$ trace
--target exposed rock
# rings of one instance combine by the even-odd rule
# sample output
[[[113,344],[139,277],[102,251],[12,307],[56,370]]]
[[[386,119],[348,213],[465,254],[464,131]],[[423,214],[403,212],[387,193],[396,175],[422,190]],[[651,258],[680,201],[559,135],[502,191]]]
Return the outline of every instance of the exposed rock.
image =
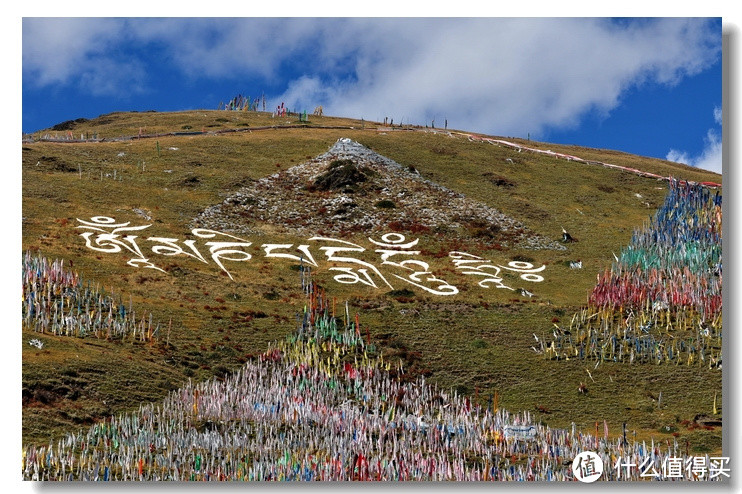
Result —
[[[565,250],[563,245],[529,231],[523,224],[491,207],[423,178],[419,173],[377,153],[348,138],[341,138],[326,152],[306,162],[256,181],[229,196],[223,203],[208,208],[194,220],[195,226],[240,233],[257,233],[261,222],[270,224],[272,228],[303,236],[322,234],[340,235],[355,232],[367,234],[394,231],[418,233],[444,231],[447,235],[495,242],[504,247],[520,246],[524,248]],[[395,208],[375,207],[381,201],[391,201]]]

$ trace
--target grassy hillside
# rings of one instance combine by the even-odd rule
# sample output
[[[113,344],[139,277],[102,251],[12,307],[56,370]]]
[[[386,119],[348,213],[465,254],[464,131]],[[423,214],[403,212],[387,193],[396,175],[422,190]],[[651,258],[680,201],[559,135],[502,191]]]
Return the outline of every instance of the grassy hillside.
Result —
[[[377,123],[316,116],[304,125],[295,117],[273,119],[269,114],[249,112],[194,111],[170,113],[116,113],[35,133],[33,137],[96,136],[101,142],[23,142],[23,247],[53,259],[64,259],[80,276],[148,313],[162,326],[159,339],[149,343],[55,336],[23,329],[23,443],[41,443],[110,415],[137,409],[142,402],[157,401],[187,381],[227,375],[295,329],[304,304],[294,260],[261,257],[263,243],[309,245],[308,238],[277,225],[245,218],[250,234],[235,235],[252,243],[250,262],[225,262],[233,279],[215,265],[183,255],[150,257],[163,271],[127,265],[125,253],[100,253],[86,247],[80,222],[102,215],[133,226],[152,225],[137,235],[196,240],[205,253],[209,248],[191,232],[199,214],[262,178],[285,171],[324,152],[340,138],[347,137],[417,172],[421,177],[498,210],[523,224],[529,231],[558,242],[565,228],[577,241],[560,250],[535,250],[502,244],[499,234],[474,223],[462,226],[464,238],[451,229],[413,229],[415,217],[395,230],[409,240],[420,238],[416,247],[438,276],[459,287],[458,294],[441,298],[414,287],[407,291],[337,283],[327,260],[312,271],[316,280],[340,306],[348,300],[350,313],[358,313],[369,338],[385,355],[403,360],[410,375],[425,375],[429,381],[484,402],[496,392],[504,409],[531,411],[551,426],[567,427],[572,421],[587,432],[606,419],[612,434],[620,434],[623,422],[640,437],[687,440],[692,452],[720,451],[721,428],[691,430],[684,426],[698,414],[711,415],[715,397],[721,404],[721,371],[701,366],[601,363],[549,360],[531,350],[535,335],[549,335],[554,325],[567,322],[586,302],[597,276],[631,240],[632,232],[650,218],[665,199],[668,183],[617,170],[471,141],[462,135],[427,132],[423,129],[380,129]],[[515,288],[527,288],[534,297],[503,289],[483,288],[454,268],[447,255],[449,251],[465,251],[502,265],[516,261],[543,267],[544,282],[531,283],[509,273],[504,280]],[[694,181],[722,182],[719,175],[663,161],[615,152],[510,139],[526,145]],[[342,238],[373,251],[368,232],[357,231]],[[199,135],[170,135],[133,139],[141,130],[143,135],[205,131]],[[41,350],[26,343],[35,337],[44,342]],[[582,261],[582,269],[570,269],[569,261]],[[582,382],[590,389],[587,394],[577,392]],[[380,263],[369,251],[368,262]]]

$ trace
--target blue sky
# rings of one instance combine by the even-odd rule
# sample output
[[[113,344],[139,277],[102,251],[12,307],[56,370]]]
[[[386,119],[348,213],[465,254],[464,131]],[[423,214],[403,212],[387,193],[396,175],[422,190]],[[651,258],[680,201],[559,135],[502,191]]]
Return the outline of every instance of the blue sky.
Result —
[[[308,110],[323,104],[325,114],[379,120],[389,117],[398,122],[443,126],[501,136],[529,137],[536,140],[618,150],[686,163],[721,173],[722,27],[721,18],[294,18],[25,18],[22,27],[22,131],[33,132],[66,120],[93,117],[114,111],[212,109],[239,93],[255,97],[265,94],[269,111],[284,101],[291,109]]]

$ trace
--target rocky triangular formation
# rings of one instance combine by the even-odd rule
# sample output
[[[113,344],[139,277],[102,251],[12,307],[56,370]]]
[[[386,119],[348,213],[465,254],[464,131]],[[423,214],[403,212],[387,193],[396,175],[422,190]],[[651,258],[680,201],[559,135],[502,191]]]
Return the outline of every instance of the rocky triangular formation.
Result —
[[[207,209],[195,220],[196,226],[242,233],[259,234],[261,223],[271,224],[272,229],[304,236],[317,234],[330,235],[398,231],[416,234],[429,233],[476,240],[507,247],[564,250],[563,245],[529,231],[523,224],[491,207],[423,178],[414,168],[404,166],[371,150],[348,138],[341,138],[326,152],[306,162],[259,180],[233,194],[222,203]]]

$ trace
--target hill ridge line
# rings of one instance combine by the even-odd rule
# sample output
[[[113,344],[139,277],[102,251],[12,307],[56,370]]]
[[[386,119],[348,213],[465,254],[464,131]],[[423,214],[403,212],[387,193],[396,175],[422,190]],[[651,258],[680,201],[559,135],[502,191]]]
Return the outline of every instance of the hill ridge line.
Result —
[[[495,145],[500,144],[520,150],[523,149],[527,151],[538,153],[565,159],[568,161],[576,161],[582,163],[602,166],[632,173],[643,177],[659,179],[671,182],[673,177],[660,175],[644,171],[634,168],[602,162],[597,160],[588,160],[572,155],[554,152],[550,150],[543,150],[532,148],[508,141],[483,137],[472,134],[461,132],[455,132],[455,133],[469,138],[470,141],[474,141],[487,142]],[[680,180],[681,184],[687,183],[693,185],[700,185],[712,188],[720,188],[721,184],[709,181],[699,182]]]
[[[439,131],[435,129],[407,128],[396,129],[392,127],[382,126],[376,126],[374,130],[378,132],[401,131],[421,132],[463,136],[474,142],[485,142],[495,145],[504,145],[515,149],[528,151],[582,163],[601,166],[631,173],[639,176],[671,182],[674,178],[670,176],[664,176],[629,167],[612,164],[596,160],[589,160],[572,155],[533,148],[501,139],[496,139],[459,131]],[[222,134],[268,130],[309,128],[314,129],[334,129],[359,130],[354,126],[336,126],[296,124],[292,125],[284,125],[264,126],[240,129],[224,129],[213,131],[168,132],[153,134],[143,134],[113,138],[91,139],[77,139],[43,138],[36,140],[32,138],[23,138],[22,143],[30,144],[35,142],[74,143],[101,142],[118,142],[136,139],[147,139],[163,137],[176,137],[200,135],[218,135]],[[720,183],[708,181],[700,182],[680,180],[680,184],[685,183],[713,188],[722,188]]]

